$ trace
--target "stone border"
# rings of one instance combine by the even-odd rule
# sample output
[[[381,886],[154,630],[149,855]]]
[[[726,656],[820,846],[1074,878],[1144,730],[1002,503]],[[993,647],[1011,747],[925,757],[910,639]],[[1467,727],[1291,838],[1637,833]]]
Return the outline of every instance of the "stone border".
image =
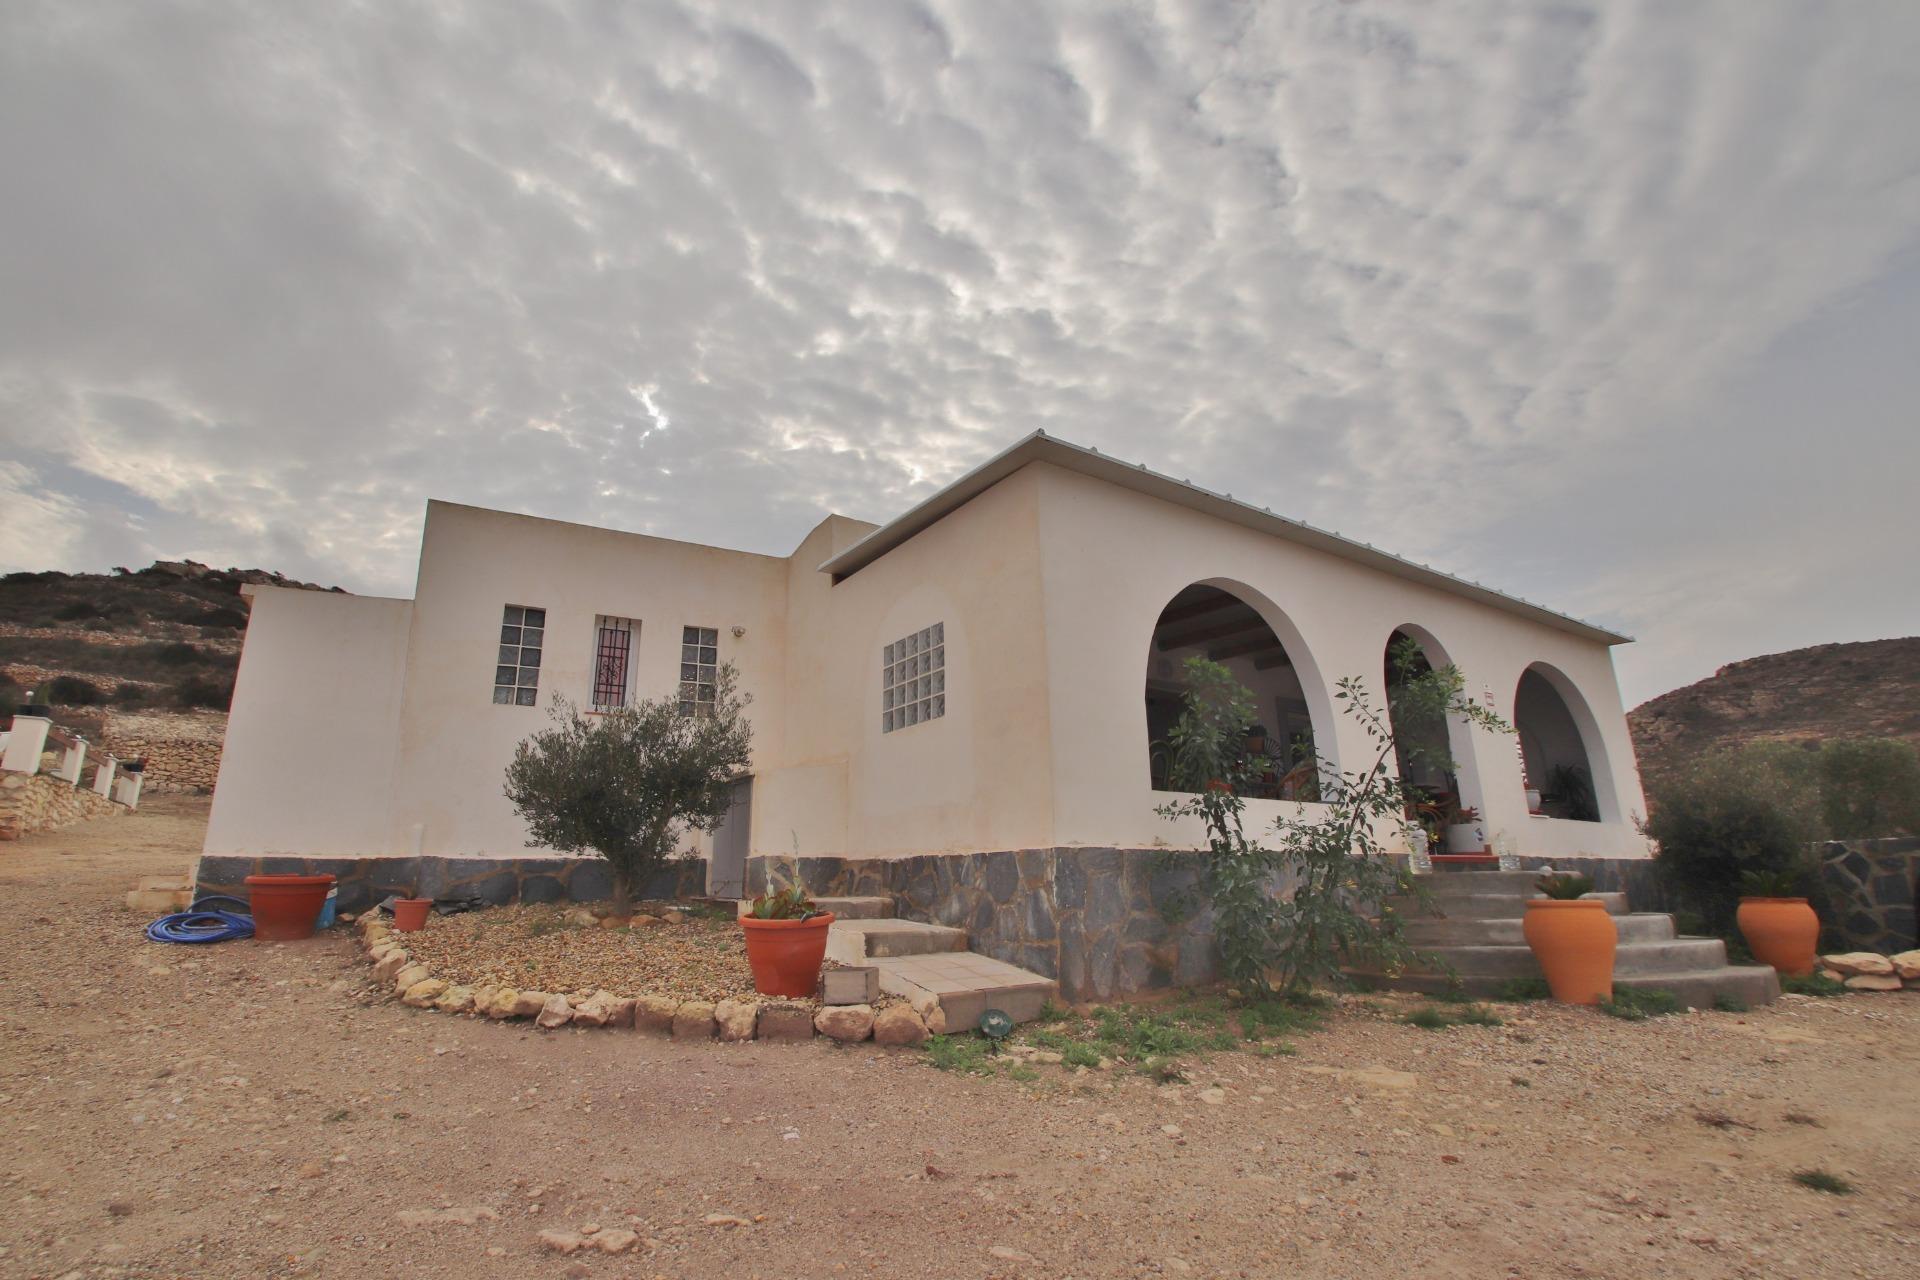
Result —
[[[438,979],[406,950],[400,934],[376,914],[367,913],[356,924],[377,981],[389,986],[401,1002],[412,1007],[496,1020],[531,1018],[538,1029],[555,1030],[568,1025],[648,1031],[683,1040],[811,1040],[816,1034],[849,1044],[870,1039],[885,1046],[918,1046],[930,1036],[924,1020],[909,1003],[891,1005],[876,1011],[871,1005],[824,1006],[814,1013],[802,1005],[762,1000],[678,1001],[654,994],[625,997],[600,989],[584,996],[496,987],[472,988]]]

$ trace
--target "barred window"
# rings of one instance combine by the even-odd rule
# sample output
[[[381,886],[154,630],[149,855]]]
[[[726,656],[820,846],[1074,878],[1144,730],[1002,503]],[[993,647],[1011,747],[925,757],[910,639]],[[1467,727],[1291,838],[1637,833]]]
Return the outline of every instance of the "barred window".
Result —
[[[717,674],[717,629],[687,626],[683,630],[679,691],[679,709],[683,715],[711,714],[715,707]]]
[[[493,702],[500,705],[536,706],[538,680],[542,657],[545,616],[545,609],[508,605],[504,610],[498,650]]]
[[[884,648],[882,732],[889,732],[943,716],[945,705],[944,624],[935,624]]]
[[[593,671],[592,710],[603,712],[615,710],[628,705],[629,675],[634,637],[640,625],[633,619],[599,616],[596,620],[596,636]]]

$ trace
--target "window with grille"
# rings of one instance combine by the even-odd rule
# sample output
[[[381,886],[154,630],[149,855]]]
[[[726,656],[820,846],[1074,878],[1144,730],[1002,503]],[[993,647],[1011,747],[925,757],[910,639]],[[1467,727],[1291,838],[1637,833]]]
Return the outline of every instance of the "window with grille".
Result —
[[[882,732],[889,732],[943,716],[945,705],[944,623],[937,623],[884,648]]]
[[[508,605],[504,611],[499,643],[493,699],[496,705],[536,706],[538,680],[542,657],[545,616],[545,609]]]
[[[679,691],[679,709],[683,715],[712,714],[716,699],[717,665],[717,629],[686,626],[683,630]]]
[[[596,636],[593,671],[592,709],[602,712],[615,710],[628,705],[629,679],[634,637],[639,628],[639,623],[631,619],[601,616],[596,619]]]

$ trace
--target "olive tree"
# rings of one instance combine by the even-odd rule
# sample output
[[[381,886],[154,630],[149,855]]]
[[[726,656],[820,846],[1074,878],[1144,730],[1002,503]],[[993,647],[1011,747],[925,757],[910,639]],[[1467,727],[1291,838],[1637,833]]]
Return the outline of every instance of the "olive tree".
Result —
[[[737,692],[735,669],[728,663],[717,671],[714,704],[694,714],[684,713],[673,695],[602,713],[584,714],[564,699],[555,698],[551,714],[555,725],[521,742],[506,772],[505,793],[529,828],[528,845],[602,856],[611,868],[615,911],[626,915],[636,894],[666,862],[690,830],[715,831],[725,817],[732,797],[730,784],[749,766],[751,727],[743,712],[752,699]]]

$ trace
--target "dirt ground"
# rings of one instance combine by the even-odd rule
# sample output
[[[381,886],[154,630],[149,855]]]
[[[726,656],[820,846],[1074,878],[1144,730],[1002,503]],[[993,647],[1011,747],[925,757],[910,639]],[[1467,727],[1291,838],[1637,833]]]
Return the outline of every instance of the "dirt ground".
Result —
[[[186,948],[147,943],[117,898],[138,873],[182,870],[200,841],[206,801],[167,796],[138,813],[0,847],[0,1105],[0,1276],[262,1277],[817,1276],[1814,1277],[1912,1277],[1920,1234],[1920,995],[1789,1001],[1749,1015],[1705,1013],[1632,1024],[1551,1006],[1503,1008],[1507,1026],[1427,1031],[1396,1022],[1379,1002],[1350,1004],[1287,1058],[1225,1053],[1195,1064],[1188,1086],[1158,1087],[1142,1077],[1046,1069],[1037,1084],[943,1074],[919,1052],[764,1043],[686,1045],[629,1032],[536,1030],[407,1009],[374,992],[346,939]],[[628,1225],[650,1242],[631,1255],[561,1257],[538,1249],[539,1230]],[[1843,1198],[1796,1186],[1791,1172],[1826,1169],[1859,1187]],[[408,1226],[405,1210],[467,1210]]]

